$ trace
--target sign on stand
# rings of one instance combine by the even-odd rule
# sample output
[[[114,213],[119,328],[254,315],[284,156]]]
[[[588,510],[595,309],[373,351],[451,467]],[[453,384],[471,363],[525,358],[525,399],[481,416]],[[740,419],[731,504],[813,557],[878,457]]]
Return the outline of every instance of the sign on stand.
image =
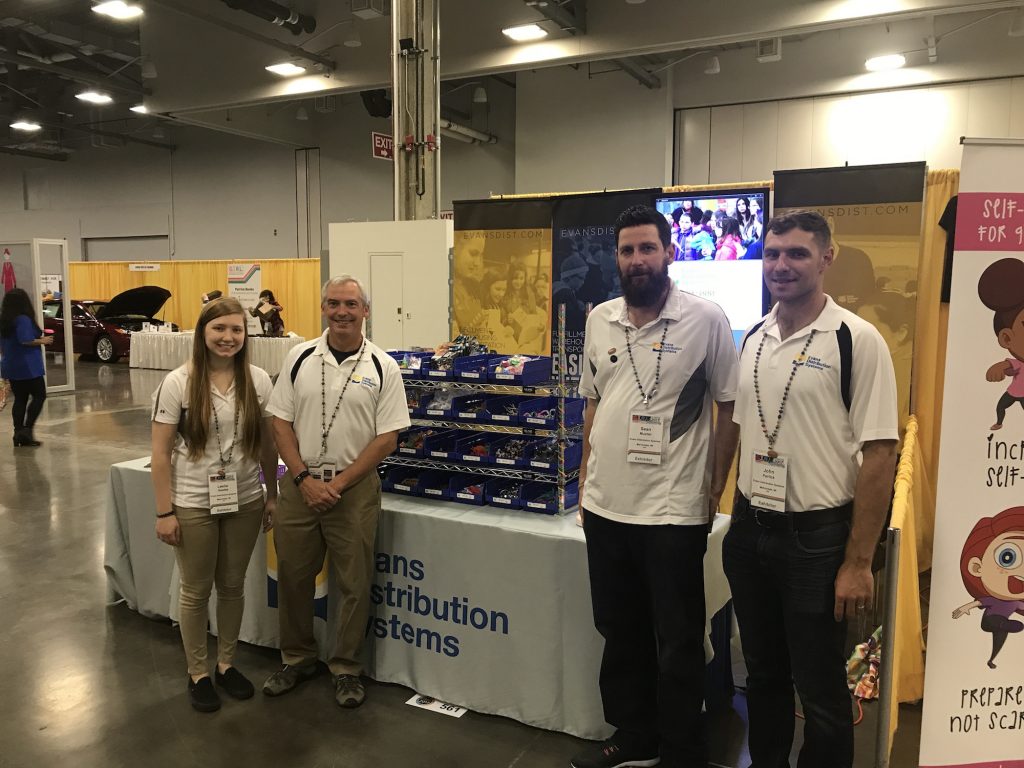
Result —
[[[1024,140],[965,140],[957,211],[938,478],[928,640],[919,765],[923,768],[1024,768],[1024,352],[1024,183],[1018,170],[1024,166]]]
[[[259,318],[254,316],[250,310],[254,309],[259,303],[259,295],[262,289],[261,280],[261,269],[259,264],[239,264],[233,263],[227,265],[228,275],[228,295],[238,300],[246,311],[247,330],[250,335],[261,335],[263,331]]]
[[[392,136],[383,133],[375,132],[371,132],[372,146],[372,156],[376,158],[388,160],[393,160],[394,154],[394,142]]]

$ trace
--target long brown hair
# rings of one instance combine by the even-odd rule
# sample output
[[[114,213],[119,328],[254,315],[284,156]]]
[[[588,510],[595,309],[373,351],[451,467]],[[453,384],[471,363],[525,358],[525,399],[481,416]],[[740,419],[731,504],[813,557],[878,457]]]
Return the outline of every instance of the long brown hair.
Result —
[[[189,405],[185,420],[183,435],[187,446],[189,459],[195,460],[205,455],[205,450],[210,432],[210,415],[212,407],[209,372],[209,354],[205,340],[205,329],[209,323],[218,318],[232,314],[245,315],[240,303],[234,298],[224,297],[208,302],[201,310],[195,331],[191,364],[189,372],[187,398]],[[259,461],[261,434],[261,409],[249,369],[248,332],[246,328],[241,349],[234,356],[234,383],[241,435],[239,444],[246,456],[255,461]]]

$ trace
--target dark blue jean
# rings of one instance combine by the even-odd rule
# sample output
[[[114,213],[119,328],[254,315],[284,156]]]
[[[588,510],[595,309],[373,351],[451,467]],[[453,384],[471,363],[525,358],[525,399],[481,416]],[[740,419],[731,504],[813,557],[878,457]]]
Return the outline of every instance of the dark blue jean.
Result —
[[[724,569],[730,585],[748,673],[749,750],[753,768],[788,768],[793,739],[795,720],[794,685],[800,697],[805,718],[803,745],[798,760],[798,768],[851,768],[853,759],[853,733],[851,699],[846,680],[846,660],[844,650],[847,623],[834,620],[834,581],[844,557],[850,526],[846,521],[834,522],[812,530],[769,529],[752,519],[734,519],[723,543]]]
[[[595,626],[605,640],[600,675],[600,688],[606,721],[617,728],[616,739],[660,753],[662,768],[703,768],[707,764],[705,735],[701,720],[705,680],[704,642],[705,614],[703,559],[707,546],[707,526],[643,525],[616,522],[585,511],[584,519]]]

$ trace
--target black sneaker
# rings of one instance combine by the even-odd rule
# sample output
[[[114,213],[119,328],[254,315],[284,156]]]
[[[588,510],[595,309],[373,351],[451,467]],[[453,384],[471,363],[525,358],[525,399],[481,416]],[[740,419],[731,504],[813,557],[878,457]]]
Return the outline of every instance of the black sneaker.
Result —
[[[338,705],[345,708],[355,708],[361,705],[365,699],[365,688],[359,676],[347,674],[344,674],[335,676],[335,700]]]
[[[203,712],[216,712],[221,706],[221,702],[212,682],[208,676],[202,678],[198,681],[193,681],[190,675],[188,678],[188,688],[190,700],[192,707],[198,711]]]
[[[660,761],[657,748],[651,749],[637,749],[618,742],[612,738],[596,746],[592,746],[585,752],[573,758],[570,764],[571,768],[648,768],[659,765]]]
[[[270,696],[278,696],[293,690],[299,683],[314,678],[319,672],[319,665],[315,660],[311,663],[296,666],[290,665],[284,665],[282,669],[276,672],[265,681],[262,689],[264,694]]]
[[[215,681],[217,685],[221,687],[232,697],[236,699],[242,700],[250,698],[254,695],[254,688],[251,682],[241,673],[236,668],[232,666],[223,674],[218,671],[215,672]]]

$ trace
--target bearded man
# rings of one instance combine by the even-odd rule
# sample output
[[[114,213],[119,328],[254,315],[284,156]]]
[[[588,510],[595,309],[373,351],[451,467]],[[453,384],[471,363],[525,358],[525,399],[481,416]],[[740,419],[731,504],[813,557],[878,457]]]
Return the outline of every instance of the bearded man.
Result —
[[[707,765],[705,733],[700,721],[704,690],[704,644],[705,612],[703,562],[709,531],[736,447],[737,427],[731,420],[737,384],[737,354],[729,322],[719,305],[677,289],[668,277],[668,266],[674,259],[670,226],[654,208],[639,205],[625,210],[616,221],[616,260],[623,296],[600,304],[588,315],[580,393],[587,398],[580,487],[595,625],[605,641],[599,680],[606,721],[617,729],[611,738],[572,759],[572,768],[607,768],[660,765],[675,768],[703,768]],[[718,404],[718,417],[712,427],[712,400]]]

